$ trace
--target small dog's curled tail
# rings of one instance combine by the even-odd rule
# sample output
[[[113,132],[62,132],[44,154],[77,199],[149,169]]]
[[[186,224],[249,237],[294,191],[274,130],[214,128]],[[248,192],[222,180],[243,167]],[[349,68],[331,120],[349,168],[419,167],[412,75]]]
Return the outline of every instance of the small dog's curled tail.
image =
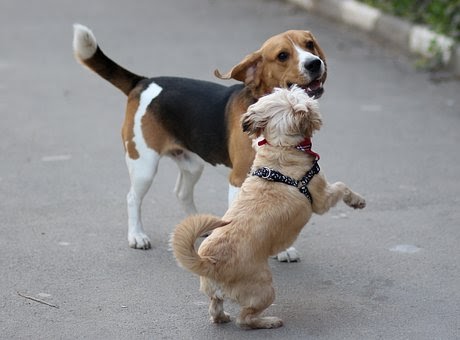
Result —
[[[192,215],[187,218],[177,225],[177,226],[171,237],[171,244],[174,255],[180,266],[200,276],[213,277],[216,260],[210,257],[201,257],[197,252],[195,248],[195,243],[197,238],[217,228],[227,225],[229,222],[223,221],[217,217],[210,215]]]

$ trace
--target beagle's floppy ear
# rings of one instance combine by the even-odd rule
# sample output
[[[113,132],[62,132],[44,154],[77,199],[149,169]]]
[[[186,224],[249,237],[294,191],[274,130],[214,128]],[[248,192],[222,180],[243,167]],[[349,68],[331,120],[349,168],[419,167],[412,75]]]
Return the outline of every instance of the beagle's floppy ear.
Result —
[[[256,87],[260,84],[260,77],[262,62],[262,55],[260,51],[256,51],[248,55],[239,63],[233,67],[230,71],[225,74],[221,74],[217,69],[214,71],[214,75],[219,78],[227,80],[229,79],[233,79],[244,82],[247,86]]]

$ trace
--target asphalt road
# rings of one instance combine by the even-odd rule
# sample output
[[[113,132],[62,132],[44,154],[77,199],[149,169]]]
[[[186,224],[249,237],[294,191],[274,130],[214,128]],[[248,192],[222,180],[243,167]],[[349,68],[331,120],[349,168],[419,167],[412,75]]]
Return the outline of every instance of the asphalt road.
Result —
[[[456,339],[460,338],[460,101],[459,81],[433,82],[428,74],[414,69],[415,59],[353,29],[304,12],[283,2],[272,0],[198,0],[138,1],[0,0],[0,338],[7,339]],[[242,331],[233,324],[213,325],[208,321],[207,298],[198,291],[198,277],[177,267],[168,246],[169,233],[184,216],[172,191],[178,172],[173,162],[165,160],[144,203],[143,218],[154,247],[148,252],[127,248],[127,217],[125,200],[129,185],[120,136],[125,104],[124,94],[74,62],[71,46],[73,22],[89,25],[107,54],[136,73],[148,75],[175,75],[212,80],[215,67],[224,72],[272,35],[291,28],[311,29],[328,56],[329,74],[321,104],[325,127],[314,138],[315,150],[321,154],[321,166],[331,181],[342,180],[366,197],[368,206],[362,211],[351,211],[343,203],[326,215],[314,218],[295,243],[303,261],[289,264],[271,261],[277,294],[275,304],[266,312],[283,318],[286,326],[275,330]],[[196,203],[201,211],[222,215],[227,207],[227,169],[207,166],[196,190]],[[21,296],[17,293],[45,300],[56,308]],[[235,316],[239,308],[227,303],[229,312]]]

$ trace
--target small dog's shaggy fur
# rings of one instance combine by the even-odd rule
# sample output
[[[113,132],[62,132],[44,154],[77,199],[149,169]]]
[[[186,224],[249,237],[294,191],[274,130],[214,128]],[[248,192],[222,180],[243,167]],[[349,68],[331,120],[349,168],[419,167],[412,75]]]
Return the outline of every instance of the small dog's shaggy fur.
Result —
[[[275,182],[254,176],[249,176],[243,184],[239,194],[222,219],[208,215],[195,215],[187,218],[176,227],[171,239],[174,255],[181,266],[199,275],[201,280],[201,290],[211,298],[209,312],[214,323],[230,322],[230,317],[223,309],[223,298],[232,299],[239,303],[242,309],[236,323],[243,328],[274,328],[282,326],[283,322],[277,317],[261,317],[261,313],[273,303],[275,295],[272,285],[272,277],[268,262],[268,258],[291,245],[313,213],[324,214],[341,199],[352,208],[364,208],[365,200],[341,182],[329,184],[323,174],[319,172],[312,179],[308,186],[312,199],[312,203],[294,186]],[[258,148],[252,170],[268,167],[294,179],[300,179],[315,163],[315,157],[308,153],[300,151],[295,147],[307,137],[320,128],[322,123],[316,100],[310,98],[300,88],[294,87],[289,90],[285,89],[277,89],[248,108],[248,112],[243,115],[242,122],[243,128],[253,139],[262,135],[268,143]],[[212,233],[202,242],[197,253],[194,246],[196,238],[212,230]]]

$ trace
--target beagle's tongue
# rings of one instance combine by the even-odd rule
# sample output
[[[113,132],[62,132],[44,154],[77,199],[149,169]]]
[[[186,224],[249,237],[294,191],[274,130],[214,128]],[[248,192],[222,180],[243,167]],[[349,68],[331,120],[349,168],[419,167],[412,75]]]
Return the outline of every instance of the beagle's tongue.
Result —
[[[318,89],[322,86],[322,84],[320,80],[316,80],[314,81],[309,84],[308,83],[307,90],[312,91],[314,91]]]

